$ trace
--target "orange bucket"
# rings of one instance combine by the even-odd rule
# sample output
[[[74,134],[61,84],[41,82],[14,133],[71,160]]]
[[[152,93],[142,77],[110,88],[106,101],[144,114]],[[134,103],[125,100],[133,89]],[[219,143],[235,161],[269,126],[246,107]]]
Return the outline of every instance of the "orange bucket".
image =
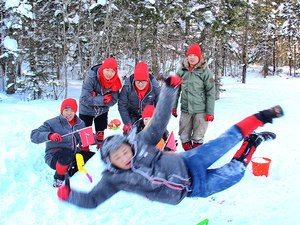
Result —
[[[266,175],[264,176],[268,177],[269,168],[271,161],[271,159],[264,157],[256,157],[251,160],[252,164],[252,171],[255,177],[256,176],[261,176]]]

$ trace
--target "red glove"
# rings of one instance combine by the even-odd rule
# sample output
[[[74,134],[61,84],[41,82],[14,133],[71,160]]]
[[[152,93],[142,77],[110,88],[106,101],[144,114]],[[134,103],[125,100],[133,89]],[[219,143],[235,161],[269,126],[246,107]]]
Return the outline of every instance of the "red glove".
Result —
[[[174,108],[172,110],[172,115],[175,117],[179,116],[177,114],[177,110],[178,109]]]
[[[68,200],[71,189],[70,186],[69,178],[66,174],[65,184],[60,186],[60,187],[58,188],[57,195],[60,200],[64,200],[64,201]]]
[[[105,95],[104,96],[104,103],[108,103],[112,101],[112,95],[111,94],[107,94]]]
[[[128,125],[124,125],[123,128],[123,132],[124,134],[128,134],[129,131],[132,125],[131,124],[130,122]]]
[[[165,81],[167,85],[175,87],[179,86],[183,81],[182,78],[176,75],[171,75],[173,76],[169,76]]]
[[[53,133],[49,135],[48,138],[48,139],[53,141],[62,142],[62,138],[60,134],[56,133]]]
[[[96,140],[99,142],[103,142],[104,138],[104,132],[100,131],[98,132],[97,132],[96,136]]]
[[[205,121],[206,120],[208,123],[210,121],[211,123],[214,119],[214,115],[206,115]]]

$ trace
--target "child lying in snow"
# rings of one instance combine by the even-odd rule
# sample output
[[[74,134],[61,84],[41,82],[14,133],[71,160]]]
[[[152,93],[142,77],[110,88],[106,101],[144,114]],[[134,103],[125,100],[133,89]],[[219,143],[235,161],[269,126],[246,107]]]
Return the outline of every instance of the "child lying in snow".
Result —
[[[107,167],[103,172],[103,176],[99,182],[90,192],[86,193],[74,190],[69,184],[69,180],[62,186],[58,189],[58,197],[63,200],[81,207],[90,208],[94,208],[108,199],[118,192],[122,190],[139,194],[145,196],[151,200],[159,201],[170,204],[178,204],[186,197],[205,197],[224,190],[240,181],[243,176],[247,166],[257,146],[263,141],[275,138],[275,134],[268,132],[258,134],[252,133],[257,127],[262,126],[266,123],[271,123],[273,118],[281,117],[283,113],[281,106],[276,106],[268,110],[264,110],[254,115],[248,117],[233,126],[218,138],[189,151],[185,152],[177,153],[172,152],[165,154],[155,148],[167,126],[169,121],[174,100],[176,96],[177,90],[182,81],[178,76],[172,76],[166,79],[166,84],[162,90],[159,99],[151,124],[134,136],[125,137],[120,135],[115,135],[107,137],[104,141],[101,147],[101,158]],[[242,140],[245,138],[245,143],[229,163],[220,168],[214,169],[208,169],[211,165]]]

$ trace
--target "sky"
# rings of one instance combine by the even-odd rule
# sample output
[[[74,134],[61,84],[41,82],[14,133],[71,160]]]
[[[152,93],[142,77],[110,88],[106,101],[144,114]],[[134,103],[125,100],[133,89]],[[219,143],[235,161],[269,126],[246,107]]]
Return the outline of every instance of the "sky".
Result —
[[[277,138],[272,141],[261,143],[253,157],[266,157],[271,159],[269,176],[253,176],[251,162],[243,179],[236,185],[224,191],[205,198],[186,198],[179,204],[175,206],[147,200],[145,197],[125,192],[120,192],[95,209],[83,209],[58,200],[56,190],[52,185],[54,172],[44,162],[44,144],[33,144],[30,140],[30,134],[32,130],[40,126],[46,120],[59,115],[61,100],[56,101],[52,100],[22,101],[14,95],[10,96],[0,93],[0,205],[0,224],[6,225],[21,224],[87,224],[132,225],[149,224],[196,225],[205,219],[209,219],[208,225],[253,225],[270,224],[274,225],[289,224],[297,224],[300,198],[299,191],[299,158],[300,154],[299,145],[300,79],[287,77],[283,72],[275,76],[271,76],[264,79],[258,72],[262,69],[253,67],[248,70],[247,83],[243,84],[235,78],[225,77],[222,80],[224,92],[221,93],[221,98],[216,102],[215,113],[215,120],[210,123],[205,138],[205,142],[215,138],[232,125],[244,118],[260,110],[266,109],[278,104],[282,106],[285,112],[285,116],[257,130],[258,132],[267,130],[277,134]],[[93,183],[82,173],[76,173],[71,179],[71,188],[88,191],[100,180],[104,165],[100,160],[99,151],[84,167],[93,178]],[[70,81],[68,95],[78,100],[81,92],[81,81]],[[220,167],[229,161],[240,146],[240,143],[215,163],[212,167]],[[172,117],[168,126],[168,131],[174,131],[175,137],[178,141],[178,128],[179,118]],[[120,117],[116,105],[109,110],[109,121]],[[122,130],[109,130],[105,131],[105,137],[112,134],[121,134]],[[178,145],[178,153],[184,150]],[[96,151],[93,145],[90,150]]]

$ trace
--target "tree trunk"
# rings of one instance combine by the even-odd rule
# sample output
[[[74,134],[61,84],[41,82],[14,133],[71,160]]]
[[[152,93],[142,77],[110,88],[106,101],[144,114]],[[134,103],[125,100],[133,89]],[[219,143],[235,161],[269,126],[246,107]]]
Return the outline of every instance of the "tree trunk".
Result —
[[[16,68],[14,62],[14,58],[12,54],[9,54],[7,61],[7,70],[6,93],[9,94],[14,94],[15,92],[15,84]]]
[[[158,35],[157,29],[157,25],[154,29],[153,36],[153,48],[151,49],[152,63],[152,72],[155,77],[158,77],[159,70],[158,61],[158,50],[157,33]]]
[[[220,97],[220,93],[221,75],[221,56],[220,58],[221,46],[222,46],[221,41],[218,41],[217,38],[213,38],[215,39],[214,42],[215,42],[214,47],[215,45],[214,51],[214,55],[215,61],[214,66],[215,84],[215,98],[217,101]]]
[[[248,62],[248,36],[249,18],[249,11],[248,6],[245,13],[246,23],[246,25],[245,25],[243,41],[242,46],[242,66],[243,64],[242,73],[242,83],[246,83],[246,77]],[[249,4],[249,0],[247,0],[248,5]]]
[[[273,61],[272,59],[273,63],[273,76],[275,74],[276,70],[276,41],[274,37],[273,42],[273,59],[272,57]]]

